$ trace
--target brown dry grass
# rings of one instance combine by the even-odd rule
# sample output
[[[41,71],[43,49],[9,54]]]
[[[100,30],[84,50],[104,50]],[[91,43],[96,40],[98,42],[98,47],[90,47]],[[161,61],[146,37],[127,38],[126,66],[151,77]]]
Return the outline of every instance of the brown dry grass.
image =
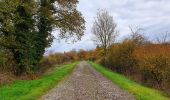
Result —
[[[0,86],[3,85],[12,83],[16,78],[14,75],[8,72],[4,73],[0,73]]]

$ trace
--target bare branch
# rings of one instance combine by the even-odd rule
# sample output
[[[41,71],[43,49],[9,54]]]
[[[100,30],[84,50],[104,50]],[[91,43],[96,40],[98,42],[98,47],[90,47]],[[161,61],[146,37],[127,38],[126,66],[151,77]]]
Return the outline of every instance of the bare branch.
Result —
[[[164,32],[166,33],[161,33],[157,35],[156,36],[156,42],[160,44],[163,44],[170,43],[170,33],[168,32]]]
[[[129,27],[130,31],[131,29],[132,36],[131,34],[131,39],[137,44],[143,44],[148,42],[148,41],[144,35],[142,35],[144,34],[140,32],[143,30],[143,29],[137,26],[134,27],[130,26]]]
[[[106,47],[106,48],[108,47],[114,42],[117,35],[117,33],[116,29],[117,25],[114,21],[112,16],[110,16],[108,12],[105,10],[100,10],[97,14],[97,16],[94,22],[92,29],[92,31],[94,35],[98,45],[103,46],[101,47]]]

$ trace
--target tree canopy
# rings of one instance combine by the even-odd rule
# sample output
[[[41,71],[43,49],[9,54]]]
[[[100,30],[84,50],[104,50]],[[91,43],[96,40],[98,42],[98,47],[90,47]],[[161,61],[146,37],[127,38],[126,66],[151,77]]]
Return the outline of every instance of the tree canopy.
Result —
[[[60,31],[59,36],[61,38],[69,38],[74,37],[74,40],[80,40],[85,28],[85,23],[84,19],[79,11],[77,11],[76,6],[78,4],[78,0],[1,0],[0,3],[0,46],[4,47],[12,52],[14,59],[18,66],[16,73],[19,74],[31,72],[33,70],[35,70],[38,63],[42,57],[44,53],[46,48],[50,46],[54,38],[52,34],[51,34],[54,29],[56,29]]]

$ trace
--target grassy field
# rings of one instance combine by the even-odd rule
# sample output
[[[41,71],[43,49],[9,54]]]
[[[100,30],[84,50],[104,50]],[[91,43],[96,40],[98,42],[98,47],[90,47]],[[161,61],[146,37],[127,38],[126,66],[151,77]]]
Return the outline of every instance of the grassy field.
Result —
[[[52,88],[65,76],[72,72],[72,71],[77,63],[78,62],[66,65],[62,65],[62,66],[56,68],[51,74],[43,76],[42,78],[35,80],[23,81],[19,80],[14,82],[14,83],[10,85],[2,86],[0,88],[0,100],[36,100],[47,91]]]
[[[96,70],[100,72],[109,79],[123,89],[127,90],[128,91],[133,94],[136,98],[138,100],[169,100],[162,92],[149,88],[143,86],[129,79],[122,75],[116,73],[108,69],[107,69],[100,65],[92,62],[89,62]]]

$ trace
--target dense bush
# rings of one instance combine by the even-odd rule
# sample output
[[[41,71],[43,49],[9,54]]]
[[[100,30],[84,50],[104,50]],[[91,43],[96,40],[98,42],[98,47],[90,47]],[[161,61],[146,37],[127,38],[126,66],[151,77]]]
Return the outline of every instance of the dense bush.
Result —
[[[48,69],[54,66],[54,65],[64,63],[64,60],[65,62],[67,58],[66,58],[64,54],[60,53],[54,53],[56,54],[47,55],[49,56],[44,56],[41,60],[38,66],[38,72],[42,73],[46,71]]]
[[[69,52],[60,53],[50,54],[48,56],[44,56],[41,60],[38,66],[38,71],[39,73],[43,73],[48,69],[52,67],[54,67],[52,66],[59,64],[57,65],[70,62],[79,60],[82,58],[79,58],[79,53],[74,50],[73,50]]]
[[[4,50],[4,48],[0,48],[0,86],[6,84],[12,83],[15,79],[15,76],[12,74],[15,73],[16,69],[16,65],[11,55],[11,52],[7,51],[9,50]]]
[[[168,82],[170,77],[169,78],[170,68],[170,45],[148,45],[146,46],[141,46],[137,48],[136,49],[134,53],[136,59],[137,59],[140,70],[142,73],[142,79],[143,83],[144,83],[150,86],[156,86],[160,88],[166,83]]]
[[[93,55],[91,57],[93,58],[90,58],[94,61],[98,62],[96,63],[104,64],[104,52],[103,48],[101,48],[97,47],[96,50],[93,51],[91,55]]]
[[[0,72],[10,72],[14,73],[16,69],[16,66],[14,61],[11,55],[12,55],[11,52],[7,51],[9,50],[4,50],[2,47],[0,50]]]
[[[136,65],[136,61],[133,55],[133,52],[135,48],[135,43],[134,45],[133,41],[125,40],[127,41],[125,41],[121,44],[117,44],[112,46],[109,52],[107,59],[107,63],[109,67],[110,68],[117,71],[117,72],[122,73],[132,73],[133,70],[134,72],[134,68]]]
[[[138,81],[148,86],[155,87],[161,89],[167,90],[170,86],[170,76],[169,78],[170,72],[170,45],[166,44],[136,44],[136,42],[128,40],[126,40],[122,43],[118,44],[114,44],[114,45],[110,47],[108,56],[107,57],[107,67],[109,67],[111,69],[120,73],[122,73],[129,76],[137,81]]]

